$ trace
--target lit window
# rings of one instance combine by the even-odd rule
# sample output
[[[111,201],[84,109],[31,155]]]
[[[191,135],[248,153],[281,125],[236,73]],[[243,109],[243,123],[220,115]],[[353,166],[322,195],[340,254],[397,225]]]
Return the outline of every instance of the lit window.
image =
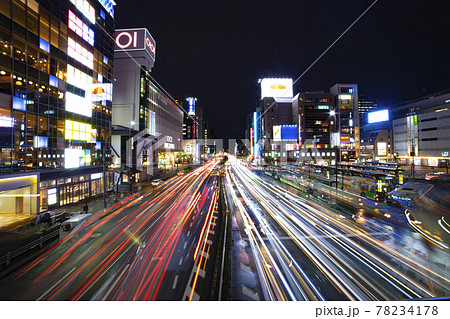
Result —
[[[65,139],[68,140],[78,140],[82,141],[89,142],[93,141],[92,130],[91,125],[74,121],[69,120],[65,120]]]
[[[68,40],[68,49],[67,51],[69,56],[70,56],[79,62],[91,69],[93,69],[93,54],[90,52],[79,43],[69,37]]]
[[[90,22],[94,24],[95,22],[95,9],[91,6],[87,0],[70,0],[76,7]]]
[[[81,37],[85,40],[91,45],[94,46],[94,34],[93,30],[86,25],[81,19],[76,16],[73,12],[69,10],[69,21],[68,25],[70,29],[77,33],[77,35]]]

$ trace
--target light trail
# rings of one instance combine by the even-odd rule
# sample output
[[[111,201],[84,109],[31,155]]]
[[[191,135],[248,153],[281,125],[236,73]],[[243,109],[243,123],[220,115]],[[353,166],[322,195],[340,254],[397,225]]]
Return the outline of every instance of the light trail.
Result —
[[[265,253],[273,254],[281,268],[271,267],[270,275],[257,271],[267,289],[274,286],[281,287],[286,291],[293,288],[297,291],[312,292],[316,297],[320,298],[311,277],[311,271],[307,272],[296,262],[293,253],[298,254],[282,242],[280,237],[289,238],[309,259],[314,267],[335,287],[350,300],[385,300],[410,298],[435,297],[436,283],[439,290],[448,292],[450,281],[442,275],[430,270],[428,266],[421,265],[409,257],[408,252],[400,253],[375,237],[386,231],[378,232],[376,226],[369,223],[361,227],[354,221],[344,218],[335,213],[301,198],[272,183],[267,183],[243,165],[238,163],[228,171],[227,182],[235,185],[247,209],[232,191],[233,200],[241,215],[247,214],[250,222],[253,216],[258,222],[258,228],[251,223],[249,230],[254,233],[249,239],[262,235],[260,241],[269,241],[271,249]],[[410,269],[420,277],[435,283],[431,290],[427,285],[405,275],[405,271],[392,265],[392,261]],[[255,260],[262,259],[261,253],[252,246],[253,253]],[[290,272],[290,268],[297,269],[297,274]],[[276,230],[273,225],[278,225],[283,231]],[[279,280],[274,284],[269,280]],[[271,299],[277,296],[269,294]]]

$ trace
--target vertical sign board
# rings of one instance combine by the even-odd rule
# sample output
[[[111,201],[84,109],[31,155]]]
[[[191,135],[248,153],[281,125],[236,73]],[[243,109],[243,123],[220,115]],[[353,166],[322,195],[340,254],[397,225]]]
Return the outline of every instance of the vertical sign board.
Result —
[[[188,115],[195,115],[195,103],[196,99],[192,97],[188,97],[190,98],[187,98],[188,104]]]
[[[253,153],[255,157],[257,157],[259,152],[258,151],[258,135],[257,118],[257,114],[256,110],[253,114],[253,143],[254,149]]]
[[[156,41],[152,37],[147,29],[144,28],[140,29],[122,29],[116,30],[115,41],[115,51],[134,51],[145,50],[149,55],[153,61],[155,61],[156,51]]]

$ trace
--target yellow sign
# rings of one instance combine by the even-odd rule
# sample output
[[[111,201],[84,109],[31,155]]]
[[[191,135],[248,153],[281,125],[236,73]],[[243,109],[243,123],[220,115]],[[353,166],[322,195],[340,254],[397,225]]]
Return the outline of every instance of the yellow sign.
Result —
[[[286,89],[286,85],[280,84],[273,84],[272,86],[271,84],[271,89],[273,90],[277,90],[277,89],[281,90],[282,88],[282,90]]]

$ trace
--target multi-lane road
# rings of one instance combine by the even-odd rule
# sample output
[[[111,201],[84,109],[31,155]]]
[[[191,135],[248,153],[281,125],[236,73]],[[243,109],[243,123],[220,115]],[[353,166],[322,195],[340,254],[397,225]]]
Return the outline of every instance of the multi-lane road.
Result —
[[[0,282],[0,300],[195,300],[208,299],[209,295],[216,242],[218,188],[217,159],[189,173],[172,179],[161,185],[151,193],[136,197],[125,205],[107,215],[101,215],[91,220],[36,260],[19,271],[10,275]]]
[[[294,190],[289,190],[274,180],[268,178],[263,174],[257,174],[235,160],[231,160],[227,169],[227,180],[230,197],[246,236],[247,250],[254,262],[249,270],[257,274],[261,288],[259,293],[264,299],[277,300],[398,300],[449,296],[450,290],[448,250],[430,247],[405,224],[405,227],[380,220],[374,220],[362,217],[356,218],[339,212],[335,207],[298,196]]]
[[[450,251],[442,247],[427,245],[425,240],[405,223],[376,220],[346,212],[333,203],[300,195],[297,191],[263,174],[253,171],[233,158],[227,162],[223,181],[225,204],[232,227],[232,237],[219,233],[226,211],[218,211],[221,159],[217,158],[187,174],[168,180],[150,193],[140,193],[116,208],[99,214],[38,258],[0,281],[0,300],[209,300],[217,268],[216,256],[224,256],[221,235],[232,242],[232,264],[231,271],[232,299],[257,300],[397,300],[441,297],[450,295]]]

